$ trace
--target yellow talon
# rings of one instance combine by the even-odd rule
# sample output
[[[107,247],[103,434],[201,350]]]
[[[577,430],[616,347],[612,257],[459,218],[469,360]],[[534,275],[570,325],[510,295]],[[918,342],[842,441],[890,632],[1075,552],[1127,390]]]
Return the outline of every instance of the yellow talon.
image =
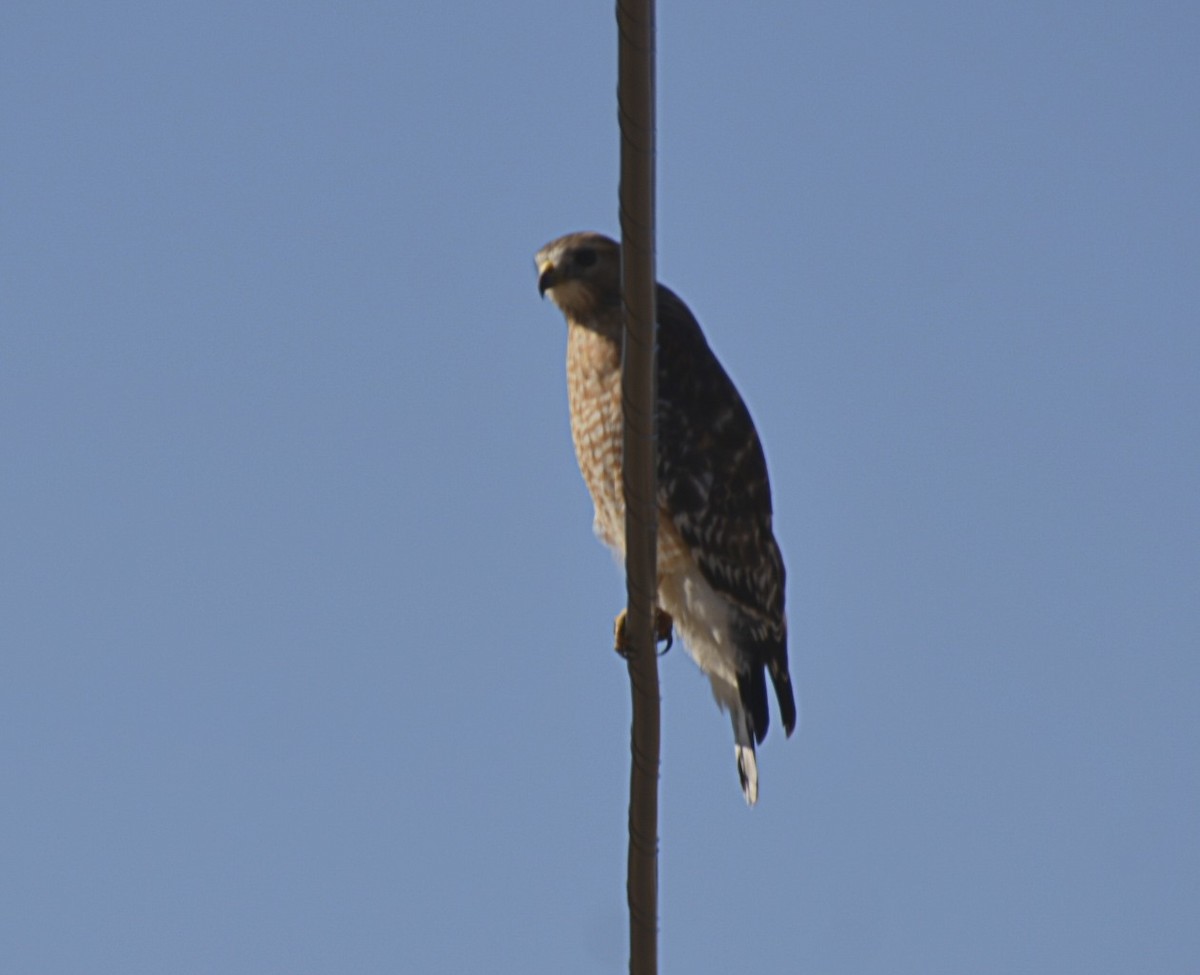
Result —
[[[665,641],[667,645],[662,652],[667,652],[673,644],[673,621],[670,615],[656,606],[654,622],[654,634],[656,644]],[[614,650],[622,657],[627,659],[632,651],[628,638],[626,617],[628,612],[623,608],[614,620]]]

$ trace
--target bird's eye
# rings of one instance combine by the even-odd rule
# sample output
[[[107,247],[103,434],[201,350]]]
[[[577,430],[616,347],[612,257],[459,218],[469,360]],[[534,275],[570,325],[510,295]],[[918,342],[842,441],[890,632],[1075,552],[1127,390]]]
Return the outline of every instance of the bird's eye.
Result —
[[[575,262],[578,266],[587,267],[594,265],[597,259],[597,254],[595,250],[591,248],[582,248],[576,252],[575,258]]]

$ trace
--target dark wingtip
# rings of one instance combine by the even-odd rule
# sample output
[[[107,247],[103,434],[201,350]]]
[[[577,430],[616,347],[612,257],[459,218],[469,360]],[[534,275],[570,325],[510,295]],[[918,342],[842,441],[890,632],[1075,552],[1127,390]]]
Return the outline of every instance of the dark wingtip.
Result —
[[[776,661],[768,667],[775,691],[780,711],[780,716],[786,736],[790,737],[795,729],[797,718],[797,711],[790,676],[786,669],[786,664],[780,666]]]

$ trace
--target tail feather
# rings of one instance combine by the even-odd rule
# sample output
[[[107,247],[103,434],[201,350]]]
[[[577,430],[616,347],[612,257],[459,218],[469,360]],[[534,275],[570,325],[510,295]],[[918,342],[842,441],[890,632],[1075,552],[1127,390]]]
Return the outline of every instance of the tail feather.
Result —
[[[746,671],[737,674],[737,685],[742,707],[749,722],[754,743],[763,743],[769,724],[769,708],[765,678],[762,666],[752,666]]]
[[[758,796],[758,777],[755,750],[752,746],[735,745],[735,753],[741,786],[747,803],[751,807],[756,804]]]
[[[741,787],[748,806],[755,806],[758,796],[758,774],[755,750],[755,738],[749,714],[743,709],[739,708],[733,710],[731,715],[735,740],[735,756]]]

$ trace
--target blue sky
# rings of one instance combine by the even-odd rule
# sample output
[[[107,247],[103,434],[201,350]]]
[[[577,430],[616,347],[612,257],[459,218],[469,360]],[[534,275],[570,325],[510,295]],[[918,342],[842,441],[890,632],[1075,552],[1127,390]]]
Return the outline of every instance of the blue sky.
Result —
[[[532,252],[564,231],[616,230],[615,25],[609,4],[10,3],[0,13],[0,433],[5,467],[0,483],[0,956],[11,973],[616,972],[626,970],[624,895],[628,683],[609,642],[624,583],[597,541],[567,432],[562,318],[536,294]],[[661,957],[664,972],[948,973],[1191,971],[1200,955],[1200,714],[1200,321],[1199,12],[1193,3],[1015,3],[997,8],[956,4],[662,4],[659,13],[659,275],[687,299],[750,405],[766,444],[789,579],[791,653],[803,724],[791,741],[772,733],[760,752],[761,804],[743,806],[724,720],[683,652],[663,658]]]

